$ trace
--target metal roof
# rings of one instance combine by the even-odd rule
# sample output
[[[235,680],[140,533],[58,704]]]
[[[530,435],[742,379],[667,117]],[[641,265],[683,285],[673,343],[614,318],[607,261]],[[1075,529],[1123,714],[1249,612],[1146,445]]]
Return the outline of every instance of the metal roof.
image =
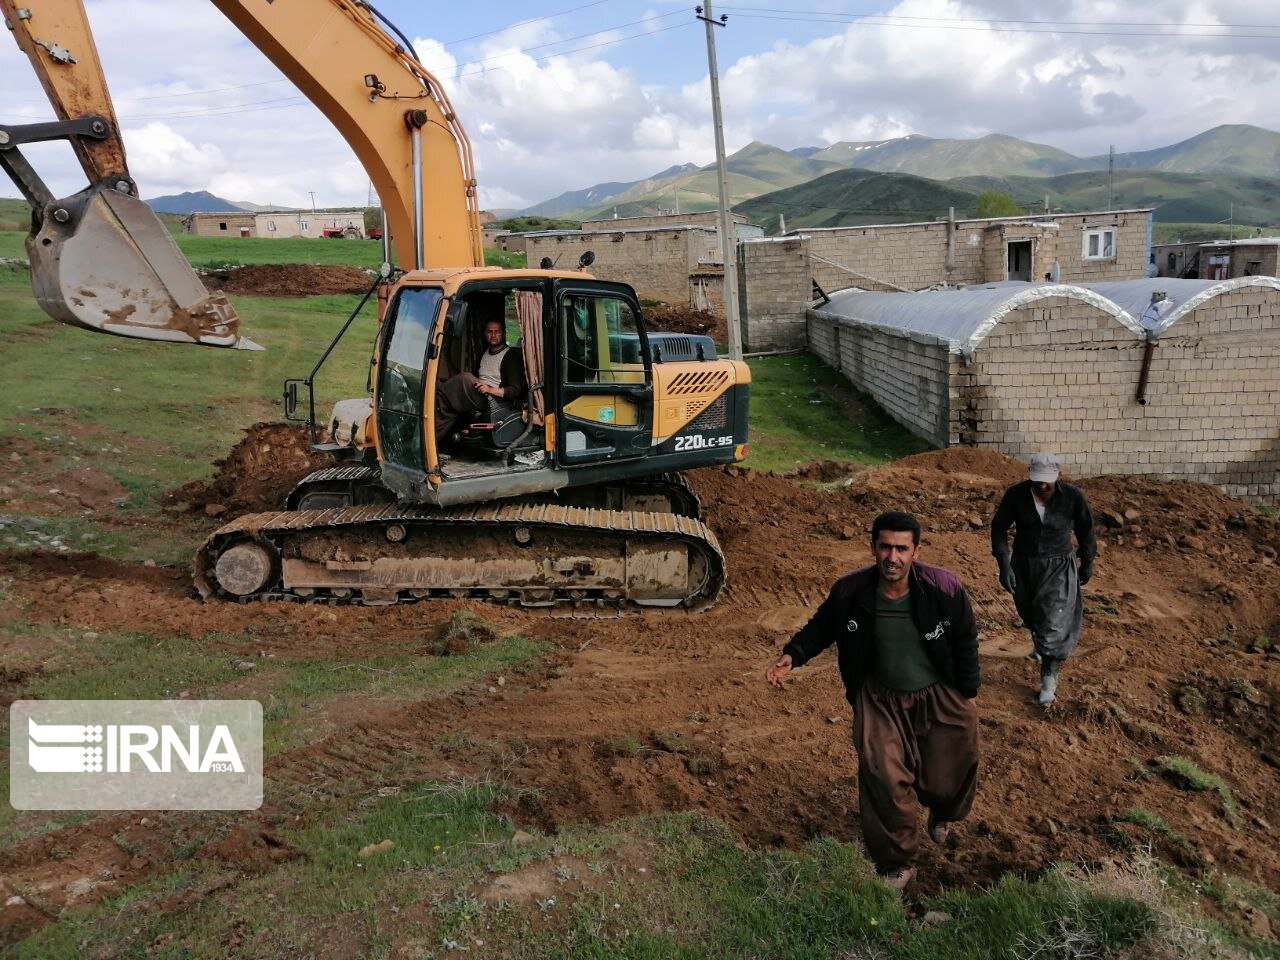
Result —
[[[1003,318],[1011,312],[1051,297],[1082,301],[1107,314],[1139,338],[1165,330],[1209,299],[1251,286],[1268,286],[1280,291],[1280,279],[1273,277],[1249,277],[1223,281],[1147,278],[1086,284],[1004,282],[906,293],[874,292],[853,288],[831,293],[829,303],[811,308],[816,315],[936,337],[950,343],[951,352],[969,354],[977,348]],[[1152,293],[1162,292],[1166,295],[1153,305]]]

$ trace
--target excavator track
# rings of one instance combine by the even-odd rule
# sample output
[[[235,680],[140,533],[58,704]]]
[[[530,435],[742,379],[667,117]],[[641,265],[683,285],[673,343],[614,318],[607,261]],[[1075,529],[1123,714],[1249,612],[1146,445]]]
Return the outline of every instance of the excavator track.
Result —
[[[215,531],[196,552],[194,580],[201,595],[242,601],[273,600],[379,605],[439,598],[475,598],[527,606],[672,607],[696,612],[712,605],[725,581],[724,558],[713,533],[698,520],[668,512],[595,509],[542,502],[442,509],[392,503],[247,515]]]

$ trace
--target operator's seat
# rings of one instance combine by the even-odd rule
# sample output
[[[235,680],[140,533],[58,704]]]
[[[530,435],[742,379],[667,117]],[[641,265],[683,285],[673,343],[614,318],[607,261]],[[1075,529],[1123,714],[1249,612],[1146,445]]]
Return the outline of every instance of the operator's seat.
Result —
[[[529,421],[526,415],[528,400],[528,386],[518,397],[510,400],[487,396],[485,408],[465,413],[457,421],[458,425],[451,438],[460,445],[478,453],[497,454],[505,451],[529,432]],[[519,351],[524,346],[521,338],[510,348]]]

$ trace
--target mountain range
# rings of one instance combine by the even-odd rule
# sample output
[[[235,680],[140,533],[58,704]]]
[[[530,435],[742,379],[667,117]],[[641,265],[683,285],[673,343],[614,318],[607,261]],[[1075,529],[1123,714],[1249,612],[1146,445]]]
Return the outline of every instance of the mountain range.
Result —
[[[925,203],[925,195],[943,197],[946,191],[1004,190],[1027,204],[1042,204],[1047,193],[1052,205],[1095,210],[1106,206],[1108,156],[1079,157],[1057,148],[996,133],[975,139],[942,139],[913,135],[881,141],[841,142],[825,147],[803,147],[788,151],[756,141],[727,158],[730,200],[735,209],[754,217],[747,202],[776,193],[771,216],[822,199],[832,209],[845,209],[855,197],[861,209],[916,209]],[[1222,125],[1170,146],[1114,155],[1116,206],[1159,206],[1159,220],[1224,220],[1237,200],[1245,213],[1236,211],[1240,222],[1275,222],[1269,197],[1280,193],[1280,133],[1249,125]],[[718,204],[714,165],[699,168],[687,163],[641,181],[603,184],[567,193],[522,212],[581,219],[712,209]],[[942,182],[941,191],[927,191],[911,180],[884,181],[878,185],[864,177],[828,179],[832,173],[850,169],[916,176]],[[821,191],[836,189],[831,197],[796,188],[822,179]],[[811,208],[814,219],[830,219],[821,210]],[[906,190],[902,197],[891,198],[894,187]]]

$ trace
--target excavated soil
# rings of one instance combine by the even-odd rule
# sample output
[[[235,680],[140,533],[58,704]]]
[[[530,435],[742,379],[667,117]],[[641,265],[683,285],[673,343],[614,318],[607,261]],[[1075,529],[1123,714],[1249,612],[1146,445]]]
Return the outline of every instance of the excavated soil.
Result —
[[[197,602],[185,572],[124,564],[91,555],[0,554],[0,616],[87,630],[135,630],[199,637],[218,649],[228,636],[250,634],[259,662],[320,657],[354,665],[388,652],[434,655],[443,624],[458,610],[471,610],[496,627],[551,641],[555,651],[532,666],[443,699],[408,702],[347,698],[326,712],[317,740],[268,760],[267,808],[251,815],[106,815],[0,852],[0,891],[32,890],[39,906],[0,910],[0,929],[17,938],[69,904],[105,896],[165,868],[190,832],[222,826],[201,854],[235,871],[260,872],[294,856],[278,828],[311,820],[329,802],[427,778],[497,770],[517,787],[508,811],[517,823],[546,829],[643,813],[698,809],[721,818],[751,845],[797,845],[818,834],[857,840],[857,782],[847,706],[830,652],[796,674],[782,693],[762,683],[762,670],[839,575],[868,561],[867,532],[876,511],[912,509],[925,525],[924,560],[956,570],[968,584],[983,633],[982,780],[973,816],[955,832],[950,849],[922,846],[920,893],[989,882],[1009,871],[1031,875],[1059,861],[1098,862],[1147,837],[1117,818],[1135,807],[1157,812],[1188,844],[1156,837],[1157,852],[1188,866],[1222,868],[1273,888],[1280,886],[1280,682],[1280,656],[1265,640],[1280,640],[1280,522],[1210,487],[1123,476],[1082,481],[1100,518],[1098,575],[1086,590],[1086,632],[1077,656],[1065,667],[1059,704],[1047,715],[1032,702],[1035,669],[1010,599],[996,585],[986,524],[1004,487],[1025,475],[1023,466],[991,452],[957,449],[914,456],[871,471],[819,464],[796,477],[732,468],[700,470],[690,476],[728,559],[729,585],[716,606],[702,615],[651,612],[593,620],[459,602],[375,608]],[[226,505],[232,511],[275,507],[292,481],[312,467],[297,431],[260,425],[227,458],[208,490],[182,492],[186,503]],[[1233,821],[1214,791],[1191,791],[1161,774],[1155,762],[1163,756],[1186,756],[1229,783],[1240,811]],[[50,652],[38,645],[4,653],[1,691],[40,671]],[[232,692],[253,697],[258,678],[249,675]],[[122,858],[120,836],[137,855]]]
[[[261,423],[250,427],[226,458],[215,461],[216,473],[210,481],[193,481],[166,496],[166,504],[184,506],[191,511],[203,511],[209,516],[231,518],[242,514],[281,509],[287,495],[298,480],[310,472],[332,465],[332,459],[311,450],[307,429],[280,424]]]
[[[706,335],[712,337],[716,343],[725,343],[727,336],[727,327],[723,317],[704,310],[696,310],[687,305],[660,304],[645,308],[644,313],[647,328],[656,331]]]
[[[203,276],[207,286],[228,294],[286,298],[323,295],[364,294],[373,282],[373,274],[359,268],[343,265],[282,264],[263,264],[242,266],[206,272]]]

